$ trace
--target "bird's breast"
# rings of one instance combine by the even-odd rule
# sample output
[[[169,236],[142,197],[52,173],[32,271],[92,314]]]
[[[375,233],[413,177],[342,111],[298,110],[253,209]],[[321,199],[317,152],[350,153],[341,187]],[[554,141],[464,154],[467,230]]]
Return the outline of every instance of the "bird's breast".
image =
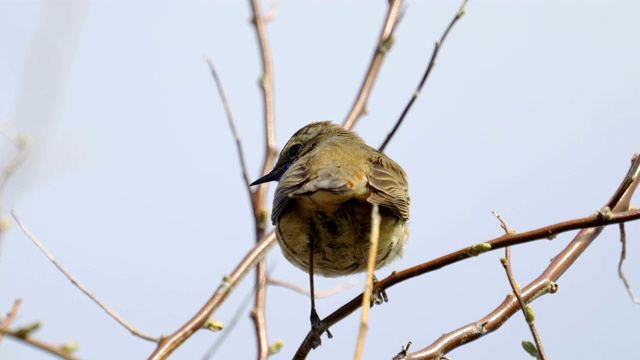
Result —
[[[276,235],[284,255],[291,263],[305,271],[309,272],[309,250],[313,250],[314,273],[330,277],[353,274],[366,270],[366,258],[370,243],[371,215],[371,204],[353,199],[334,208],[317,206],[324,201],[316,202],[312,196],[293,199],[276,223]],[[405,222],[389,212],[381,211],[381,225],[376,267],[383,266],[400,256],[407,239],[407,231]],[[315,206],[309,206],[311,200]]]

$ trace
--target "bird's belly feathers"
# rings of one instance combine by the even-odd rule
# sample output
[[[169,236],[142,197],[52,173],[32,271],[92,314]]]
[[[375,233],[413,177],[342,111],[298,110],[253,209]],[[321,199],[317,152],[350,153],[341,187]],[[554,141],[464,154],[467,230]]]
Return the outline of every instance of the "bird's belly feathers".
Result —
[[[276,222],[276,236],[286,259],[304,271],[309,272],[309,255],[310,243],[313,247],[314,274],[331,277],[351,274],[365,271],[370,241],[371,213],[372,206],[368,203],[353,199],[331,206],[326,202],[321,206],[309,197],[301,197],[291,201]],[[380,209],[381,221],[376,268],[384,266],[400,256],[407,239],[407,227],[404,221],[385,209]]]

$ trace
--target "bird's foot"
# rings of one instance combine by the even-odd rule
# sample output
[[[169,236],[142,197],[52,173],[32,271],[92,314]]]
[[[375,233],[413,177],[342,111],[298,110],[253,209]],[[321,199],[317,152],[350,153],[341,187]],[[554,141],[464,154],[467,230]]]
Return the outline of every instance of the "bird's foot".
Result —
[[[312,309],[310,317],[311,324],[312,344],[313,349],[314,349],[321,345],[322,322],[315,309]],[[327,335],[330,339],[333,337],[330,331],[326,328]]]
[[[388,302],[388,297],[385,290],[383,289],[378,288],[373,290],[371,296],[370,307],[372,307],[375,305],[380,305],[384,302]],[[373,284],[377,283],[379,281],[375,278]]]

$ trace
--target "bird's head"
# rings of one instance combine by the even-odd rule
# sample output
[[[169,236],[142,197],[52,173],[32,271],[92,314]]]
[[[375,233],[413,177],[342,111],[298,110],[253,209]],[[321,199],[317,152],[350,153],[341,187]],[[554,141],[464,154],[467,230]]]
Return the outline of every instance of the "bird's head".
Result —
[[[251,183],[251,186],[273,181],[279,181],[285,172],[299,159],[313,150],[319,144],[334,136],[340,137],[343,136],[356,136],[356,135],[329,121],[323,121],[309,124],[297,131],[289,140],[280,153],[279,157],[274,167],[271,172]]]

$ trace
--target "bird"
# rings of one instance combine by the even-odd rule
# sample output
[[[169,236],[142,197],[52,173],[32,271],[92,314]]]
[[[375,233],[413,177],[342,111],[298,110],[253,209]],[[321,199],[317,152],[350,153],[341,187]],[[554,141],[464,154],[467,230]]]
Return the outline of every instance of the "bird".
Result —
[[[313,274],[329,277],[343,276],[367,271],[367,256],[370,244],[371,216],[373,205],[378,205],[380,217],[379,243],[376,258],[375,269],[381,268],[400,257],[407,241],[410,199],[406,174],[402,167],[383,153],[369,146],[356,134],[329,121],[309,123],[293,134],[281,151],[273,170],[253,182],[251,186],[274,181],[278,182],[275,192],[271,217],[277,240],[285,258],[291,263],[309,274],[311,293],[311,325],[314,336],[314,348],[320,345],[319,328],[321,322],[315,307]],[[328,338],[333,337],[327,328]],[[376,303],[383,302],[377,297]],[[383,292],[384,301],[388,300]]]

